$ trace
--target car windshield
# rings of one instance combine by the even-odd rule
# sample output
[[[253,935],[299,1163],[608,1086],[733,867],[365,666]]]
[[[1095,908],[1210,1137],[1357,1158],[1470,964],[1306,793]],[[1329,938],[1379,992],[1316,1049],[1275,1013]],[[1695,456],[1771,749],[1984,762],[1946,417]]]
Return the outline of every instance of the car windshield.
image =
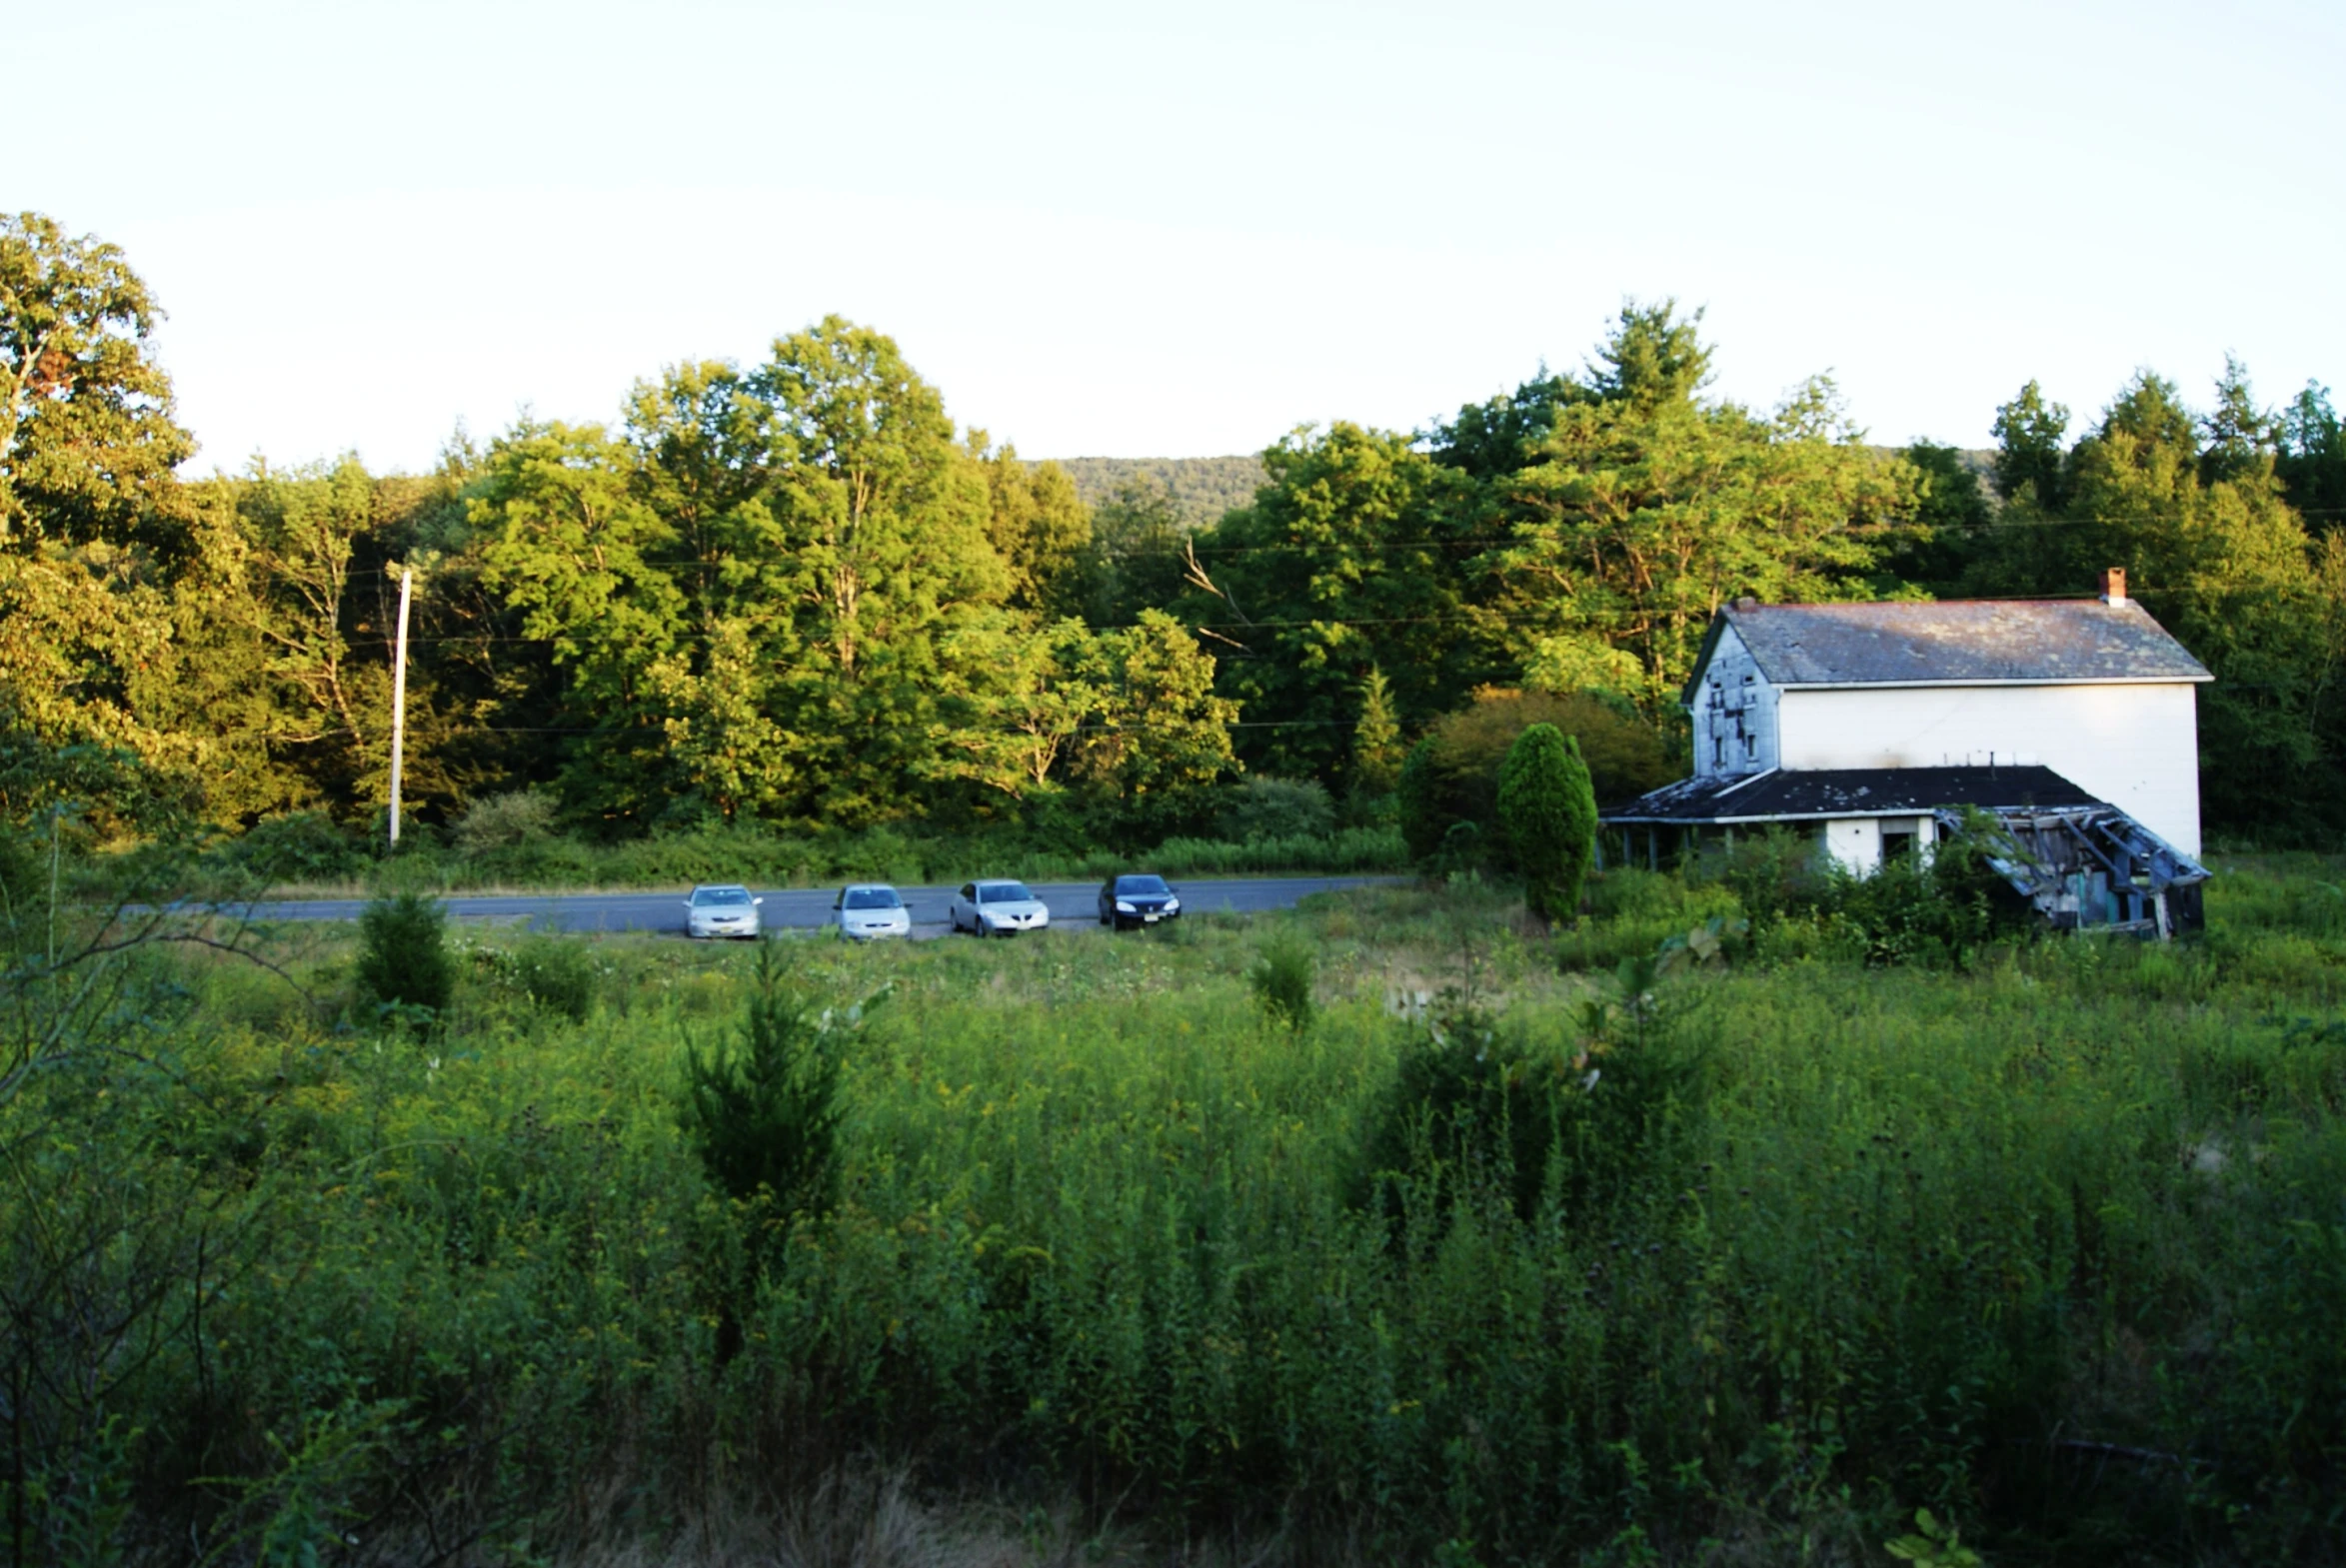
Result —
[[[1122,875],[1116,879],[1115,891],[1120,895],[1152,895],[1165,894],[1170,890],[1162,877],[1154,874]]]
[[[743,906],[751,903],[751,894],[744,886],[706,887],[695,890],[692,900],[696,906]]]
[[[846,893],[845,906],[851,910],[869,910],[892,909],[901,907],[901,900],[894,888],[853,888]]]
[[[978,889],[980,902],[992,902],[1033,901],[1033,895],[1023,884],[1014,882],[981,884]]]

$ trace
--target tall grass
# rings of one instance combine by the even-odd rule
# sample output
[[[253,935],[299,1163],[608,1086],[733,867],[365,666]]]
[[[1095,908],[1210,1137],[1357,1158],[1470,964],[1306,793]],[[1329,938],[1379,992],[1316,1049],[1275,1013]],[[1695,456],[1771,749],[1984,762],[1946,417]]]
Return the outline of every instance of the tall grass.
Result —
[[[60,1097],[0,1105],[13,1139],[45,1117],[243,1206],[234,1288],[201,1288],[203,1330],[159,1335],[117,1396],[116,1445],[36,1457],[33,1473],[113,1476],[129,1542],[364,1532],[373,1549],[472,1538],[477,1557],[555,1556],[614,1539],[655,1541],[707,1500],[802,1496],[857,1455],[910,1467],[932,1495],[1011,1495],[1173,1544],[1219,1532],[1302,1556],[1469,1562],[1862,1560],[1925,1505],[1989,1553],[2070,1562],[2332,1559],[2346,1548],[2346,1336],[2344,921],[2330,913],[2335,862],[2254,863],[2213,884],[2208,941],[2176,948],[2082,939],[1998,947],[1965,972],[1876,967],[1826,951],[1750,950],[1664,975],[1505,931],[1482,891],[1382,888],[1322,899],[1275,924],[1318,949],[1312,1028],[1278,1027],[1248,990],[1258,933],[1218,920],[1136,938],[796,950],[795,985],[845,1001],[893,981],[895,998],[840,1062],[837,1201],[791,1215],[713,1186],[679,1120],[688,1040],[732,1027],[752,998],[751,955],[609,939],[584,1022],[527,1004],[495,961],[473,961],[431,1042],[270,1004],[271,977],[206,963],[172,971],[190,998],[171,1079],[117,1083],[156,1112],[93,1121]],[[1420,1142],[1421,1162],[1377,1152],[1428,1024],[1409,997],[1441,985],[1471,996],[1493,1074],[1458,1105],[1558,1104],[1584,1141]],[[1627,948],[1725,912],[1717,889],[1618,872],[1595,895]],[[1556,1098],[1633,1080],[1640,1050],[1663,1053],[1633,1136]],[[1564,1062],[1546,1099],[1507,1087]],[[325,995],[342,972],[331,954],[302,972]]]

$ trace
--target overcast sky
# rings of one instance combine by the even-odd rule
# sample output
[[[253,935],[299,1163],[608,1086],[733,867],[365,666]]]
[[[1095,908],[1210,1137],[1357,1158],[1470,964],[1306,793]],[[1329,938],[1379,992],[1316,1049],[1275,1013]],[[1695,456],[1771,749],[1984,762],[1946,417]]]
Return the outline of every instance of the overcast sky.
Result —
[[[2337,156],[2346,6],[1557,4],[829,5],[34,4],[8,0],[12,132],[0,200],[121,244],[171,313],[159,341],[206,471],[358,452],[377,468],[424,468],[459,421],[486,437],[527,407],[548,418],[611,419],[629,383],[685,358],[759,359],[774,337],[836,312],[891,332],[959,418],[1035,456],[1184,456],[1256,451],[1296,424],[1341,418],[1413,430],[1550,366],[1577,366],[1627,296],[1706,306],[1721,395],[1766,406],[1809,372],[1831,371],[1874,439],[1986,445],[1994,408],[2031,375],[2086,417],[2147,364],[2201,403],[2231,349],[2275,404],[2313,378],[2346,381],[2346,161]]]

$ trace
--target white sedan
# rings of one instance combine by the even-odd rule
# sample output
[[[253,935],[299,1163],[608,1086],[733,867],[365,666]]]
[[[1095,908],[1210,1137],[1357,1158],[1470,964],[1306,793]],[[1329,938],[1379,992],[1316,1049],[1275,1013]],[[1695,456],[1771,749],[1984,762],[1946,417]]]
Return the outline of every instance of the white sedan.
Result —
[[[1006,880],[983,880],[964,884],[949,906],[949,921],[955,931],[967,930],[981,936],[1047,929],[1051,918],[1047,906],[1021,882]]]
[[[685,905],[688,911],[687,932],[693,938],[735,937],[757,937],[760,933],[761,924],[758,910],[763,900],[753,895],[747,887],[739,884],[709,884],[695,886]]]
[[[887,884],[858,884],[845,887],[835,901],[834,912],[836,925],[842,936],[858,940],[889,936],[908,936],[911,928],[909,909],[896,889]]]

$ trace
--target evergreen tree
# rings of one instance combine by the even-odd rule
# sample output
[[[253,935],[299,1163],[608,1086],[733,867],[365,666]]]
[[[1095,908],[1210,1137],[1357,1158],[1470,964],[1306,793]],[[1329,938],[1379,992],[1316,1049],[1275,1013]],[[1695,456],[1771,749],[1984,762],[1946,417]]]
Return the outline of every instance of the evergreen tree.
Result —
[[[1376,795],[1389,793],[1394,787],[1401,754],[1399,726],[1394,716],[1389,685],[1379,668],[1372,665],[1360,688],[1360,714],[1353,731],[1352,766],[1355,783],[1363,792]]]
[[[1576,746],[1551,725],[1537,723],[1525,729],[1510,748],[1500,770],[1497,796],[1499,824],[1514,866],[1524,879],[1527,902],[1534,913],[1549,920],[1577,910],[1582,883],[1593,855],[1597,810],[1589,775]]]
[[[2324,536],[2346,530],[2346,435],[2326,387],[2311,382],[2283,412],[2278,422],[2276,472],[2290,502],[2315,534]]]
[[[1416,861],[1428,860],[1440,847],[1453,816],[1446,810],[1445,785],[1436,743],[1431,737],[1421,740],[1405,756],[1396,779],[1397,817],[1408,853]]]

